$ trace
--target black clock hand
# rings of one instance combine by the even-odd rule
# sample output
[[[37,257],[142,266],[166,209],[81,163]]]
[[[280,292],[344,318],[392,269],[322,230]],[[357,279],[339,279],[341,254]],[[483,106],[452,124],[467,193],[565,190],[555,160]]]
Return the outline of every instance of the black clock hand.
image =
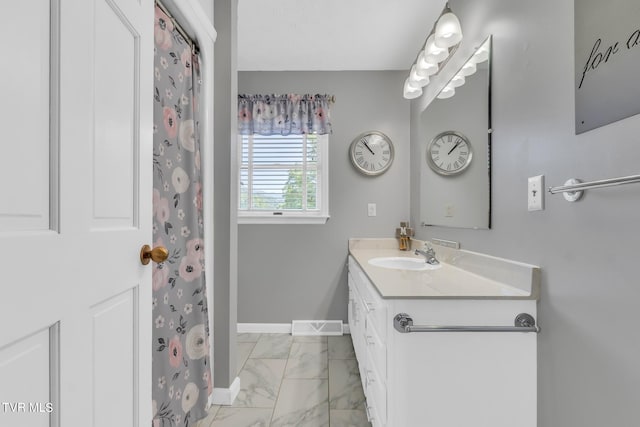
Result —
[[[372,155],[375,155],[374,151],[372,150],[366,141],[367,140],[362,139],[361,141],[362,141],[365,147],[369,150]]]
[[[448,155],[450,155],[458,146],[461,142],[461,140],[458,140],[456,144],[453,147],[447,154]]]

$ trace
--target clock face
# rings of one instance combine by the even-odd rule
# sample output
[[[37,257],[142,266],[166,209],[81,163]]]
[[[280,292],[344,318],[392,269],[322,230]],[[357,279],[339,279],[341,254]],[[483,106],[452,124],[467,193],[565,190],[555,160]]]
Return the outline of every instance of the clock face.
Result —
[[[469,140],[459,132],[447,131],[438,135],[432,140],[427,148],[426,159],[429,166],[437,173],[446,176],[454,175],[460,173],[468,167],[472,158],[472,149]]]
[[[383,173],[390,167],[394,157],[394,149],[391,140],[385,135],[380,132],[370,131],[360,135],[351,143],[350,150],[350,158],[352,163],[357,170],[362,173],[370,176],[379,175]]]

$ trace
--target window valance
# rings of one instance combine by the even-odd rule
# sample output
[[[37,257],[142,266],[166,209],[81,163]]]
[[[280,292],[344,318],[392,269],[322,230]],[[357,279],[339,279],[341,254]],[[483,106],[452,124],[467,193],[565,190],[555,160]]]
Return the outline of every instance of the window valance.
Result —
[[[246,135],[252,134],[269,135],[312,134],[330,134],[332,130],[330,120],[330,105],[333,101],[333,97],[329,95],[292,94],[274,95],[260,95],[238,94],[238,133]]]

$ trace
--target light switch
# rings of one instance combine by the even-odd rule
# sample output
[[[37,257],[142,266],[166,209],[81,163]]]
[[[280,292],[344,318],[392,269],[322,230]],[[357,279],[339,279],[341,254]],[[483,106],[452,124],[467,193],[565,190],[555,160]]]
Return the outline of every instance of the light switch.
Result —
[[[371,217],[375,217],[377,213],[376,210],[376,204],[374,203],[368,203],[368,216]]]
[[[530,177],[528,179],[528,211],[536,211],[544,209],[544,178],[543,174],[538,176]]]
[[[455,209],[453,205],[446,205],[445,208],[445,217],[454,217],[455,211]]]

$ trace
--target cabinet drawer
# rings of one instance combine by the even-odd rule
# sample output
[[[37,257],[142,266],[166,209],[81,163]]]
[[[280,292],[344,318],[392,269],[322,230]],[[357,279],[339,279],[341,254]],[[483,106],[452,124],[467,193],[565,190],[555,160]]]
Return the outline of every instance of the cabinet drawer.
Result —
[[[386,337],[387,316],[386,303],[378,293],[374,286],[356,262],[350,256],[349,261],[349,269],[350,279],[354,284],[363,302],[363,307],[366,314],[375,327],[381,337]]]
[[[378,333],[380,337],[386,338],[387,332],[387,305],[377,293],[377,291],[371,288],[371,284],[362,293],[363,307],[366,314],[367,323],[371,323]]]
[[[353,289],[352,291],[352,286],[353,285],[349,284],[349,288],[348,295],[349,293],[348,308],[348,324],[351,332],[352,330],[353,332],[355,325],[355,319],[354,317],[355,311],[354,307],[355,303],[355,297]]]
[[[382,379],[386,381],[387,373],[387,349],[386,345],[379,336],[375,328],[371,324],[367,324],[365,331],[365,343],[367,350],[367,360],[369,361],[368,365],[374,366]]]
[[[365,394],[367,402],[367,407],[370,408],[369,414],[374,418],[375,425],[386,426],[387,414],[387,396],[386,385],[384,380],[373,366],[367,366],[365,370],[365,381],[366,387]]]

